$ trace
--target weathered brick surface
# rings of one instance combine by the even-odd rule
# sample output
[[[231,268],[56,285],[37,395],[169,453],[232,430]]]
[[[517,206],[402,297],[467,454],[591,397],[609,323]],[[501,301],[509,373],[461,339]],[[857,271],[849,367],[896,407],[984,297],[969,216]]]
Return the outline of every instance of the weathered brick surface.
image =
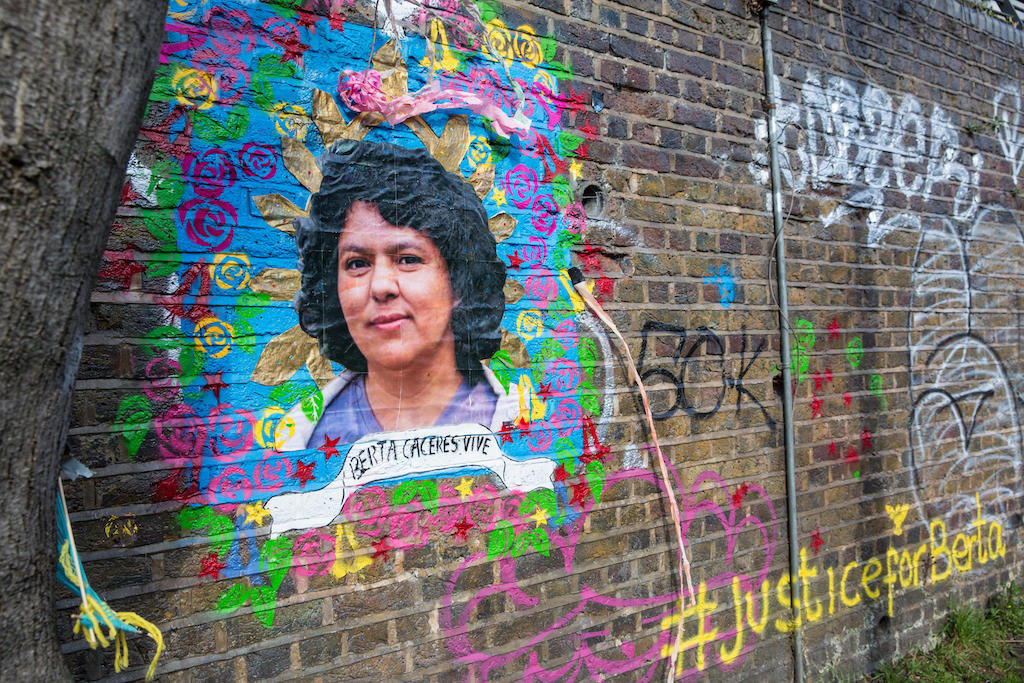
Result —
[[[578,264],[623,333],[648,387],[661,444],[675,471],[699,604],[685,611],[680,672],[713,680],[781,680],[794,670],[790,632],[802,628],[805,672],[814,677],[856,677],[931,641],[953,598],[978,605],[1020,573],[1021,465],[1024,460],[1024,269],[1021,95],[1023,33],[953,0],[805,4],[783,1],[767,10],[775,49],[790,317],[780,330],[759,23],[741,0],[551,1],[478,6],[513,72],[554,88],[530,113],[537,139],[507,148],[468,111],[477,141],[459,170],[466,177],[484,149],[500,168],[484,206],[511,214],[520,227],[498,250],[521,294],[509,303],[505,349],[546,383],[550,357],[539,353],[541,338],[554,339],[556,302],[535,304],[538,291],[563,291],[556,271]],[[300,208],[310,193],[289,174],[281,134],[320,152],[320,133],[310,123],[313,86],[337,96],[339,69],[364,69],[385,41],[370,4],[306,2],[172,3],[165,54],[96,291],[73,403],[72,450],[97,476],[67,485],[76,538],[92,585],[118,609],[135,611],[162,626],[168,648],[161,660],[161,680],[519,680],[542,675],[563,680],[657,680],[665,675],[679,589],[674,537],[641,404],[612,336],[577,314],[575,328],[597,360],[586,375],[581,352],[567,356],[597,399],[580,402],[572,437],[574,475],[558,485],[557,517],[534,521],[535,505],[488,472],[426,477],[433,485],[400,500],[394,482],[365,493],[323,529],[287,532],[276,540],[256,504],[296,473],[297,462],[252,471],[273,449],[259,426],[316,389],[305,369],[272,390],[251,380],[256,360],[295,323],[287,282],[260,290],[252,283],[270,270],[295,268],[292,238],[269,227],[253,198],[279,191]],[[447,84],[470,83],[486,68],[509,113],[516,103],[501,66],[463,38],[483,35],[472,13],[434,8],[437,73]],[[557,210],[562,216],[596,183],[604,205],[581,232],[542,233],[531,204],[515,205],[506,172],[520,160],[536,169],[541,193],[569,187]],[[153,649],[143,637],[130,639],[133,669],[115,677],[112,656],[89,651],[67,627],[76,600],[64,591],[56,614],[71,670],[79,680],[139,678]],[[792,343],[798,566],[788,566],[780,335]],[[188,201],[218,202],[230,185],[234,247],[214,245],[217,217],[197,236]],[[582,414],[593,416],[608,454],[580,489]],[[405,62],[422,84],[428,23],[410,26]],[[500,520],[511,520],[516,534],[540,528],[547,543],[501,549]],[[269,149],[278,173],[270,183],[242,158],[247,142]],[[198,330],[211,319],[233,322],[228,356]],[[215,259],[243,253],[247,284],[232,287]],[[231,158],[226,177],[196,160],[213,146]],[[253,418],[240,437],[226,411],[238,408]],[[540,336],[527,334],[517,315],[541,315]],[[805,601],[793,612],[789,582],[799,582]],[[251,445],[253,455],[232,459],[237,437]],[[399,124],[391,140],[423,146]],[[436,136],[450,113],[428,115]],[[546,420],[562,409],[557,398],[545,401]]]

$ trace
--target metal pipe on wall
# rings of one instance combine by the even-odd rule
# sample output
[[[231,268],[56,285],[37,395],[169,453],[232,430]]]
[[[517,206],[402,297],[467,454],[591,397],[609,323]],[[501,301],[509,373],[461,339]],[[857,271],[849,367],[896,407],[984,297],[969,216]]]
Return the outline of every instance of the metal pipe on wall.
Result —
[[[799,615],[800,595],[796,488],[795,475],[792,383],[788,301],[780,169],[779,164],[779,135],[775,113],[777,97],[774,79],[774,66],[771,33],[768,23],[768,9],[776,0],[766,0],[761,7],[760,20],[766,100],[772,210],[775,236],[775,252],[777,269],[779,319],[780,324],[785,470],[786,475],[787,509],[791,602],[793,607],[795,624],[793,645],[794,653],[794,681],[803,683],[803,654],[801,624]]]

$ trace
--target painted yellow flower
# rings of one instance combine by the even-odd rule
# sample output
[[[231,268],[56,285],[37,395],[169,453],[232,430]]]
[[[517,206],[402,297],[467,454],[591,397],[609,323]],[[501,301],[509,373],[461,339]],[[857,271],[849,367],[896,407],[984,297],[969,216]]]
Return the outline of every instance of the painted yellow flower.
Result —
[[[217,92],[217,82],[213,75],[191,68],[179,68],[175,70],[171,83],[172,89],[179,104],[199,110],[209,109],[215,101]]]

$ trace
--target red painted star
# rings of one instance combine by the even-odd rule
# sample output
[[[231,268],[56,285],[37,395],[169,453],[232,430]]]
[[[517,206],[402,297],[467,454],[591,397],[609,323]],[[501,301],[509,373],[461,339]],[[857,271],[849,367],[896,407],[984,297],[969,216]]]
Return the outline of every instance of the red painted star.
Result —
[[[604,300],[612,296],[614,288],[614,282],[611,278],[604,277],[596,279],[595,284],[599,295],[599,299]]]
[[[576,156],[582,158],[589,158],[589,150],[587,144],[582,144],[576,149],[575,154]]]
[[[564,464],[560,463],[555,469],[553,474],[555,482],[564,482],[569,476],[565,468]]]
[[[845,392],[843,396],[844,402],[846,406],[850,406],[851,404],[851,397],[849,392]]]
[[[514,423],[506,421],[502,423],[502,427],[499,433],[501,436],[501,444],[510,443],[513,441],[511,433],[514,428]]]
[[[300,460],[296,462],[296,466],[295,471],[291,477],[300,481],[300,487],[304,488],[307,482],[315,478],[313,473],[314,465],[316,463],[305,463]]]
[[[213,391],[215,399],[220,404],[219,394],[222,389],[226,389],[228,386],[222,379],[223,372],[219,371],[214,373],[203,373],[204,386],[200,387],[200,391],[206,392]]]
[[[814,385],[814,391],[816,392],[821,390],[823,386],[824,378],[820,372],[816,372],[813,377]]]
[[[330,439],[327,434],[324,434],[324,444],[317,449],[325,453],[325,461],[329,461],[332,456],[338,456],[340,454],[336,447],[341,437]]]
[[[834,441],[830,443],[829,452],[829,456],[831,457],[835,457],[836,455],[836,445]]]
[[[859,457],[855,448],[851,446],[848,448],[845,460],[849,463],[855,463],[859,461]]]
[[[537,390],[537,396],[544,399],[551,398],[552,395],[551,384],[550,382],[548,383],[542,383]]]
[[[740,485],[732,495],[732,506],[737,509],[741,506],[743,498],[749,490],[750,486],[746,482],[745,484]]]
[[[872,436],[865,426],[860,437],[862,444],[862,453],[872,449],[872,441],[871,443]]]
[[[573,494],[569,505],[574,505],[579,504],[581,508],[585,505],[586,499],[590,494],[590,489],[586,482],[585,478],[581,478],[580,483],[572,484]]]
[[[819,549],[824,543],[822,539],[820,534],[820,530],[816,528],[816,529],[811,535],[811,544],[814,551],[815,557],[818,553]]]
[[[381,556],[386,562],[387,558],[387,554],[389,550],[393,549],[393,547],[389,545],[387,537],[382,537],[382,538],[372,543],[374,550],[372,558],[376,559]]]
[[[834,317],[827,327],[830,333],[830,341],[833,341],[839,339],[839,334],[840,326],[838,322],[836,317]]]
[[[833,375],[831,369],[832,368],[826,368],[825,373],[826,382],[831,383],[833,382]]]
[[[584,135],[587,140],[596,140],[599,133],[599,129],[590,122],[588,119],[583,126],[579,129]]]
[[[476,526],[475,524],[468,520],[468,517],[463,519],[454,525],[455,532],[453,537],[457,539],[467,540],[467,535],[468,531]]]
[[[217,553],[215,552],[201,559],[201,570],[199,574],[200,578],[204,576],[209,576],[216,579],[220,572],[228,566],[220,561]]]
[[[520,433],[520,438],[523,438],[531,433],[531,428],[532,422],[528,420],[524,420],[521,417],[516,419],[515,425],[516,429],[518,429]]]
[[[509,269],[514,270],[518,270],[520,265],[523,263],[523,259],[519,256],[518,252],[514,252],[508,255],[509,263]]]
[[[812,418],[821,417],[823,416],[822,407],[822,401],[815,395],[813,395],[810,405],[812,413]]]

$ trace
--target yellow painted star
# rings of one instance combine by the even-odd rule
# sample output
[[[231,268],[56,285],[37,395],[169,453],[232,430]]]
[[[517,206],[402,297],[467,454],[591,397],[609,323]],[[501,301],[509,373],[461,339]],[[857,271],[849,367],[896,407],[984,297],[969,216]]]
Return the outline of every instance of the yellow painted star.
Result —
[[[571,176],[575,179],[580,173],[581,169],[581,164],[575,158],[569,163],[569,168]]]
[[[535,511],[533,515],[530,516],[531,519],[535,520],[537,527],[547,524],[548,516],[546,512],[542,507],[538,506]]]
[[[271,514],[271,512],[265,509],[262,502],[258,502],[254,504],[247,504],[244,506],[246,515],[245,522],[247,524],[252,522],[258,525],[262,525],[265,518]]]
[[[499,189],[495,189],[492,196],[497,206],[501,206],[505,205],[507,201],[504,191]]]
[[[462,499],[465,499],[473,494],[473,479],[468,477],[463,477],[456,489],[460,494]]]

